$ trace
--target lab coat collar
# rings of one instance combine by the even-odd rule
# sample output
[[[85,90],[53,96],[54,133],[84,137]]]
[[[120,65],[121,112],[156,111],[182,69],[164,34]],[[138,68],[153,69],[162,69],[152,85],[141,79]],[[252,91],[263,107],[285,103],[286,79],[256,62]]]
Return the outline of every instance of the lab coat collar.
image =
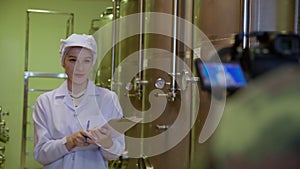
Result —
[[[86,93],[87,96],[96,96],[100,94],[99,90],[97,90],[96,85],[90,80],[89,79]]]
[[[60,97],[68,95],[67,80],[65,80],[60,86],[57,90],[56,94],[55,95],[56,99],[58,97]]]
[[[64,102],[67,106],[73,110],[75,109],[73,102],[69,94],[69,92],[67,86],[67,81],[66,79],[57,90],[56,95],[55,93],[55,98],[59,98],[63,97]],[[86,101],[86,99],[85,97],[90,96],[96,96],[100,95],[100,91],[98,90],[97,90],[96,86],[92,81],[88,80],[88,82],[87,89],[83,100],[81,101],[84,102]]]
[[[100,94],[99,90],[96,89],[96,85],[90,80],[88,80],[88,83],[86,92],[85,96],[86,95],[96,96]],[[62,97],[70,94],[69,93],[67,86],[67,80],[65,80],[57,90],[55,97]]]

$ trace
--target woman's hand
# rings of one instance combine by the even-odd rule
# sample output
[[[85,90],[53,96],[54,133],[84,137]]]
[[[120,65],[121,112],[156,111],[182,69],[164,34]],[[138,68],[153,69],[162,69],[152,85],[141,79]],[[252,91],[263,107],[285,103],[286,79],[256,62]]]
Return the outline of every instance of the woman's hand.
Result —
[[[92,129],[88,132],[88,134],[92,141],[92,142],[90,143],[95,144],[102,147],[107,149],[111,147],[113,145],[113,141],[112,140],[110,131],[108,129],[101,127],[96,127]]]
[[[79,147],[88,146],[90,144],[89,141],[85,142],[84,143],[85,137],[88,137],[87,133],[83,130],[81,130],[71,135],[66,137],[67,141],[66,144],[65,144],[69,152],[72,148],[73,148],[77,146]]]

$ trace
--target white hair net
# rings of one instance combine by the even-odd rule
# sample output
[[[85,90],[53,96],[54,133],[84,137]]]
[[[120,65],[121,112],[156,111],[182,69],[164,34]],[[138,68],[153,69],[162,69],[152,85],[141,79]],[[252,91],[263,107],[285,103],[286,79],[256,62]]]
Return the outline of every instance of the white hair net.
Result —
[[[83,47],[88,49],[92,51],[93,57],[93,64],[95,64],[97,57],[97,44],[93,36],[92,35],[80,34],[72,34],[66,39],[61,39],[60,49],[59,54],[60,52],[61,64],[62,65],[63,65],[65,56],[67,52],[69,47],[75,47],[75,46],[79,47]]]

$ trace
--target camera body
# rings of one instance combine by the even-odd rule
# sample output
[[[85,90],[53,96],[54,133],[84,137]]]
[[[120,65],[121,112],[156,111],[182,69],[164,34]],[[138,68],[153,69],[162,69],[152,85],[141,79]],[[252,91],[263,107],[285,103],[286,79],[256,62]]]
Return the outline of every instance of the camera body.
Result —
[[[201,85],[204,90],[211,90],[212,87],[217,88],[226,88],[229,90],[235,90],[239,88],[247,86],[246,85],[246,80],[243,72],[241,67],[239,63],[222,63],[224,64],[217,63],[203,63],[200,58],[196,58],[195,63],[197,68],[197,72],[200,77]]]
[[[300,36],[296,34],[287,34],[272,32],[254,32],[245,36],[248,37],[252,47],[244,48],[240,45],[245,37],[244,34],[240,34],[236,35],[235,43],[231,49],[231,57],[230,61],[236,62],[240,63],[243,70],[247,75],[249,80],[265,73],[273,69],[283,65],[292,64],[299,64],[300,58]]]
[[[248,81],[283,65],[295,65],[300,63],[300,36],[296,34],[290,34],[274,32],[253,32],[248,34],[240,33],[235,36],[235,41],[233,45],[229,47],[221,49],[218,54],[223,63],[215,63],[211,62],[203,63],[200,58],[195,59],[195,64],[198,75],[200,77],[201,85],[204,90],[211,90],[212,87],[219,88],[225,88],[229,91],[234,91],[240,88],[245,87]],[[243,47],[242,44],[245,38],[250,41],[251,47]],[[221,70],[223,74],[223,79],[217,77]]]

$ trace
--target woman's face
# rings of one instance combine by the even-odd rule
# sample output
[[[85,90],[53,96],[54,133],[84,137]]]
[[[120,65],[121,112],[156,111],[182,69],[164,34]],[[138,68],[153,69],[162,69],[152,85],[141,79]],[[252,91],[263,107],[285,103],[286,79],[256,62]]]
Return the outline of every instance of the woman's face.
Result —
[[[88,49],[80,47],[71,47],[67,53],[65,57],[63,66],[68,76],[68,80],[73,83],[73,84],[78,85],[86,84],[89,76],[89,74],[93,64],[93,59],[92,52]]]

